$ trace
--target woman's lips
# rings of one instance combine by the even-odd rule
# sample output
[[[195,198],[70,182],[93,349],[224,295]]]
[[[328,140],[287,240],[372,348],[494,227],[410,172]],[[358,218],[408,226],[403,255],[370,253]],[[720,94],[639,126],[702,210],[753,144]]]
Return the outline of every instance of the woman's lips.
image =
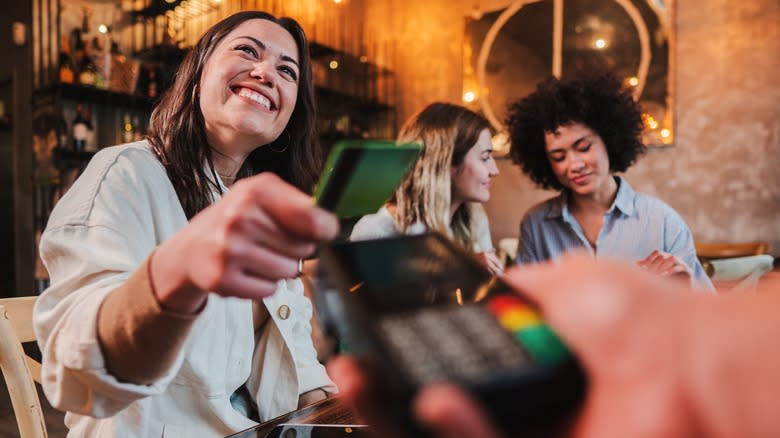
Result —
[[[586,175],[582,175],[572,178],[571,180],[574,184],[578,185],[582,185],[586,184],[589,176],[587,173]]]

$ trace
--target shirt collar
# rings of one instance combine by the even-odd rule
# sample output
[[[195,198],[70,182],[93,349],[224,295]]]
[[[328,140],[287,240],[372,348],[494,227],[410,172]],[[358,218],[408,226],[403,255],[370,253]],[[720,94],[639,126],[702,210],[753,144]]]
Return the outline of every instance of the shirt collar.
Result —
[[[208,161],[204,161],[203,170],[210,185],[213,197],[216,201],[222,196],[217,189],[216,185],[222,190],[223,194],[230,190],[229,189],[222,180],[216,171],[216,169],[212,170],[211,166],[209,165]]]
[[[608,211],[609,213],[615,209],[630,217],[633,213],[635,208],[635,202],[636,194],[628,182],[623,177],[616,176],[616,181],[619,185],[619,186],[615,201]]]
[[[623,178],[619,176],[614,176],[618,185],[618,191],[615,199],[607,212],[609,214],[616,210],[627,216],[631,216],[634,211],[634,206],[636,194],[628,182]],[[569,212],[567,200],[568,198],[568,191],[563,191],[549,206],[548,210],[544,218],[551,219],[564,217],[564,219],[571,218],[571,213]]]

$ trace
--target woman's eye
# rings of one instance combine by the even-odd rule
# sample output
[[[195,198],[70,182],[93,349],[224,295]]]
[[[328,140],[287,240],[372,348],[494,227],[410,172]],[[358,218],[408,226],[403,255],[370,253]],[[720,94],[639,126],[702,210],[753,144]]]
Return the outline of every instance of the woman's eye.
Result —
[[[236,46],[236,50],[243,51],[243,52],[253,56],[256,56],[257,52],[256,51],[253,47],[246,45],[241,45],[237,47]]]
[[[295,70],[288,66],[281,66],[279,70],[284,74],[291,78],[293,81],[297,80],[297,74]]]
[[[578,149],[581,152],[586,152],[590,149],[592,144],[587,144]]]
[[[557,162],[562,162],[565,160],[565,156],[563,155],[554,155],[550,157],[552,161]]]

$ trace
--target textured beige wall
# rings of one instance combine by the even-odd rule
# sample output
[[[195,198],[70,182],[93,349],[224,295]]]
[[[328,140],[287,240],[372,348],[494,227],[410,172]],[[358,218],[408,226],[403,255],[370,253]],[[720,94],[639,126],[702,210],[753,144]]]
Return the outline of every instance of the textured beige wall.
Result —
[[[780,254],[780,115],[780,3],[776,0],[699,0],[677,2],[677,147],[649,154],[627,174],[638,189],[654,194],[667,201],[684,216],[699,241],[726,241],[769,240],[775,255]]]
[[[433,101],[439,100],[456,102],[460,99],[462,80],[462,45],[465,20],[458,0],[366,0],[366,32],[373,33],[378,41],[390,41],[388,65],[396,72],[396,87],[402,95],[398,109],[399,125],[416,110]]]
[[[629,170],[627,177],[636,189],[660,197],[680,212],[699,241],[740,241],[761,239],[771,241],[773,254],[780,255],[780,82],[780,3],[776,0],[677,0],[677,49],[674,55],[677,63],[676,147],[651,152]],[[366,21],[381,37],[397,40],[398,49],[393,62],[404,104],[399,107],[399,119],[403,120],[417,108],[434,100],[459,101],[461,89],[463,17],[478,3],[485,10],[496,9],[507,1],[390,0],[382,1],[367,1]],[[487,206],[495,239],[516,236],[520,218],[530,205],[552,195],[538,190],[508,161],[500,161],[499,166],[502,173],[495,181],[492,200]]]

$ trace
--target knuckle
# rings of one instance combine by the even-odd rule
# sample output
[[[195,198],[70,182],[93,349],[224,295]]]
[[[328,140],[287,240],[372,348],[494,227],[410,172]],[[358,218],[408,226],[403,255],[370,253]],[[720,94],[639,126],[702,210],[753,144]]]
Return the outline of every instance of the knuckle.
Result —
[[[272,172],[262,172],[252,178],[252,188],[258,190],[265,190],[279,183],[281,180],[277,175]]]
[[[319,218],[314,208],[310,207],[301,207],[297,213],[300,227],[301,226],[302,230],[314,233],[318,231],[321,226]]]

